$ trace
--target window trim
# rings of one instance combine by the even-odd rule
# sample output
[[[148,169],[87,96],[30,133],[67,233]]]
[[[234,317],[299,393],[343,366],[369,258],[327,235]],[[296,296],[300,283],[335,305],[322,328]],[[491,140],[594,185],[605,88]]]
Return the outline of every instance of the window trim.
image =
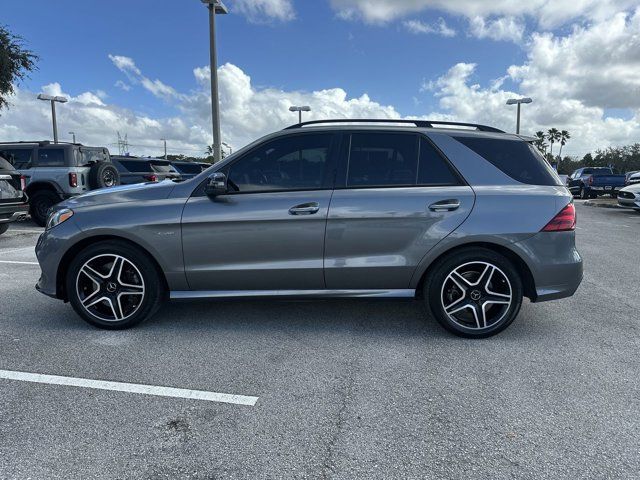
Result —
[[[351,129],[342,132],[342,139],[340,143],[338,165],[338,175],[341,177],[335,181],[335,190],[383,189],[411,188],[448,187],[469,186],[464,178],[456,167],[428,136],[422,132],[416,132],[385,130],[382,129],[378,130],[369,129],[365,130]],[[379,133],[401,135],[411,135],[415,136],[418,143],[417,148],[417,155],[416,180],[415,184],[407,185],[375,185],[353,186],[347,185],[348,175],[348,166],[350,159],[352,140],[353,134],[366,133],[373,133]],[[418,182],[420,167],[421,141],[423,139],[428,142],[435,151],[450,169],[452,174],[456,179],[458,183],[430,183],[426,184]],[[346,156],[344,151],[346,147]]]

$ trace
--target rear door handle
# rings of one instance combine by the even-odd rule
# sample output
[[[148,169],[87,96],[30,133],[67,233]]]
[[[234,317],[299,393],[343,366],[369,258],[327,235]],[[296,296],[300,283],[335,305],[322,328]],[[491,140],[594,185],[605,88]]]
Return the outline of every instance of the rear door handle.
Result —
[[[447,199],[449,200],[444,200],[433,203],[429,207],[430,210],[436,212],[449,211],[453,211],[459,208],[460,204],[459,200],[453,199]]]
[[[302,204],[289,208],[289,214],[294,215],[309,215],[317,213],[319,210],[319,204],[316,202],[310,202]]]

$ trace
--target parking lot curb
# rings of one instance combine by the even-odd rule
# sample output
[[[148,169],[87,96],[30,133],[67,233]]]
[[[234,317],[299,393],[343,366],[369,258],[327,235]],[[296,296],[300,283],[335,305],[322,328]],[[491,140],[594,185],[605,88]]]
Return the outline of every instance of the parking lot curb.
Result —
[[[592,207],[607,208],[612,208],[617,209],[624,208],[615,203],[606,202],[598,201],[587,201],[583,203],[583,205]]]

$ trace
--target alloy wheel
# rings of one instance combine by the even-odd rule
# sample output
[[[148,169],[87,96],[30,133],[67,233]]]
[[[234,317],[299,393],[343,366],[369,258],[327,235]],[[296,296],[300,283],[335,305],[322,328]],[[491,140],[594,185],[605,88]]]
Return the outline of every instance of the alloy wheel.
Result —
[[[144,280],[139,270],[133,262],[119,255],[111,254],[104,254],[93,257],[85,262],[79,270],[76,277],[76,291],[82,306],[88,313],[101,320],[109,322],[117,322],[127,319],[136,313],[142,304],[145,293],[145,287]]]
[[[511,306],[513,299],[513,291],[508,278],[500,268],[488,262],[478,261],[463,264],[451,271],[443,283],[441,291],[441,299],[443,310],[450,320],[458,325],[467,329],[482,330],[492,327],[503,319]]]
[[[113,172],[109,170],[105,170],[103,174],[103,183],[106,187],[110,187],[115,186],[115,176]]]

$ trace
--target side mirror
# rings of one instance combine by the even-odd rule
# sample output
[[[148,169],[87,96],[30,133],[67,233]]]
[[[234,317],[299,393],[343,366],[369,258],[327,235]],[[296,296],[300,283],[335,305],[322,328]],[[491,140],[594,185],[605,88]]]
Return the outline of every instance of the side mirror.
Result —
[[[215,172],[209,176],[205,189],[206,195],[213,197],[218,195],[222,195],[227,193],[227,178],[225,174],[221,172]]]

